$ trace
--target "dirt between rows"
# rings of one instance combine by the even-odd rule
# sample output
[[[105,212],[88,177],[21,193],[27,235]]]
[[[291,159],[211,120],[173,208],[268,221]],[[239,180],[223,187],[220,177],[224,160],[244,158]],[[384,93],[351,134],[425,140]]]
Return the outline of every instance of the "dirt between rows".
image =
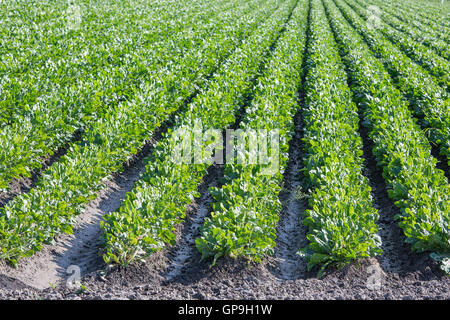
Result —
[[[131,299],[278,299],[385,299],[450,299],[450,280],[436,271],[436,266],[430,265],[421,270],[402,275],[395,273],[379,272],[379,278],[375,277],[377,262],[372,259],[362,261],[359,266],[353,264],[336,271],[327,272],[321,280],[313,276],[292,280],[280,279],[270,272],[268,266],[272,262],[266,261],[259,265],[249,264],[241,260],[222,259],[212,269],[208,263],[196,263],[183,270],[179,276],[168,282],[161,273],[167,261],[161,254],[157,254],[146,263],[134,265],[127,268],[114,267],[108,271],[97,271],[86,276],[81,281],[86,290],[82,292],[63,286],[39,290],[26,286],[18,280],[0,275],[0,299],[7,299]]]

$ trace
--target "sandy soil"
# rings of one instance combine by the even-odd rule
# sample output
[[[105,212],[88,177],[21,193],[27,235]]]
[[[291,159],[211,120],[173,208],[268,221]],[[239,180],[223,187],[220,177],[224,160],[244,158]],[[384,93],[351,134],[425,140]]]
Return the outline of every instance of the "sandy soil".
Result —
[[[100,253],[102,232],[99,224],[102,216],[118,209],[126,193],[132,189],[133,185],[144,169],[143,161],[119,174],[116,174],[111,180],[107,181],[105,189],[98,193],[98,198],[89,203],[85,211],[78,218],[78,222],[72,235],[65,234],[57,237],[53,245],[44,247],[44,249],[32,257],[21,260],[17,269],[11,268],[4,262],[0,262],[0,274],[5,274],[37,289],[44,289],[52,286],[59,285],[75,272],[85,274],[97,270],[98,266],[102,264]]]

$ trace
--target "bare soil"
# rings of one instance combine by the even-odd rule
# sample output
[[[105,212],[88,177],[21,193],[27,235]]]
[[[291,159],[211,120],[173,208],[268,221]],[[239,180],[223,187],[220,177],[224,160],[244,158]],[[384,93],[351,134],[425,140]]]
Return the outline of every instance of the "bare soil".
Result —
[[[301,222],[308,206],[307,194],[303,187],[303,173],[300,171],[303,167],[302,158],[303,143],[301,139],[303,135],[301,128],[304,127],[301,124],[302,120],[299,113],[295,118],[296,130],[293,137],[290,142],[290,149],[289,161],[284,175],[283,190],[280,194],[280,199],[283,205],[279,220],[276,243],[273,266],[269,268],[274,275],[281,279],[290,280],[298,279],[301,275],[306,273],[306,262],[296,253],[299,249],[307,246],[308,242],[306,238],[307,228]]]
[[[303,299],[409,299],[437,299],[448,300],[450,296],[450,280],[436,271],[436,266],[430,265],[423,270],[401,275],[394,273],[380,273],[379,286],[373,286],[373,266],[378,263],[372,259],[362,261],[359,266],[352,264],[342,269],[327,272],[323,279],[301,277],[295,280],[285,280],[274,275],[267,267],[267,261],[258,266],[241,260],[222,259],[213,269],[208,262],[198,262],[185,270],[173,281],[168,281],[159,275],[154,264],[161,261],[160,270],[166,270],[164,257],[156,255],[149,262],[132,266],[126,269],[115,267],[106,272],[100,270],[85,276],[81,281],[87,290],[81,292],[62,286],[40,290],[29,287],[17,280],[0,276],[0,298],[5,299],[105,299],[247,299]]]

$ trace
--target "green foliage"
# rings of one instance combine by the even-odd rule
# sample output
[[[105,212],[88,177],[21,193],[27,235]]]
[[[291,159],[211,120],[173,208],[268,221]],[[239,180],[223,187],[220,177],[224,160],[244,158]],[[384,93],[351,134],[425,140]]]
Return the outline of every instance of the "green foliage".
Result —
[[[413,111],[419,118],[423,118],[420,125],[430,128],[426,131],[429,139],[433,142],[441,146],[441,152],[450,161],[450,98],[446,90],[440,87],[437,82],[443,83],[448,88],[450,64],[444,59],[438,57],[427,49],[417,44],[408,37],[394,30],[386,24],[381,25],[382,30],[368,28],[366,22],[355,13],[369,19],[368,11],[355,4],[347,5],[341,1],[336,2],[341,9],[343,14],[356,29],[362,34],[374,53],[383,63],[391,75],[400,91],[409,101]],[[440,71],[432,72],[437,78],[430,76],[425,69],[427,65],[436,66]],[[418,61],[419,65],[413,62],[407,55]],[[395,46],[388,38],[398,45],[400,49]],[[406,54],[399,50],[402,49]]]
[[[186,113],[176,121],[173,129],[158,144],[142,179],[128,195],[125,203],[119,210],[106,217],[102,227],[105,231],[106,245],[105,261],[112,261],[122,264],[127,264],[137,259],[141,259],[162,248],[167,244],[173,244],[175,239],[174,230],[176,224],[183,221],[186,207],[197,195],[197,189],[211,164],[207,163],[197,164],[184,164],[174,163],[171,156],[178,142],[175,130],[194,127],[199,121],[204,129],[215,128],[227,128],[235,122],[235,116],[243,104],[246,93],[252,90],[252,79],[256,76],[259,67],[282,27],[281,21],[285,21],[297,1],[289,0],[277,7],[272,1],[265,5],[265,9],[255,14],[254,18],[258,21],[265,19],[259,26],[253,23],[247,31],[252,33],[215,73],[207,88],[188,105]],[[202,152],[207,159],[211,156],[202,145]],[[268,14],[275,9],[274,13]]]
[[[411,243],[413,249],[448,253],[450,249],[450,231],[449,227],[450,217],[450,186],[442,170],[436,169],[436,159],[432,157],[430,147],[425,135],[420,129],[412,117],[407,105],[400,93],[394,86],[389,75],[384,69],[382,63],[372,55],[367,45],[356,31],[350,26],[336,6],[331,0],[324,0],[330,22],[346,65],[349,72],[355,97],[363,114],[363,124],[369,128],[369,135],[374,144],[373,152],[379,164],[383,169],[383,176],[387,184],[389,196],[396,201],[395,203],[401,210],[401,214],[397,218],[400,226]]]
[[[0,258],[16,262],[18,258],[29,256],[41,249],[43,243],[50,243],[57,234],[72,231],[77,215],[81,213],[88,202],[96,197],[96,193],[103,185],[103,181],[109,177],[111,173],[121,170],[123,163],[130,159],[158,127],[190,97],[197,89],[206,83],[206,76],[213,72],[221,62],[237,45],[239,37],[244,37],[257,22],[254,17],[241,14],[256,10],[260,19],[267,8],[259,9],[258,2],[241,5],[237,2],[227,15],[217,7],[216,15],[204,17],[203,24],[196,24],[195,35],[199,42],[193,43],[191,48],[185,52],[179,52],[178,42],[191,41],[193,31],[190,27],[182,30],[174,42],[163,41],[165,48],[160,48],[162,54],[154,58],[166,57],[165,66],[158,69],[152,76],[152,80],[142,81],[133,99],[122,101],[101,118],[91,123],[84,132],[82,141],[71,143],[67,154],[43,173],[36,185],[29,193],[18,196],[6,206],[0,209]],[[216,23],[211,25],[209,19],[216,18]],[[208,41],[204,40],[208,34]]]
[[[320,273],[330,264],[339,265],[362,258],[373,256],[380,253],[381,240],[377,234],[378,211],[372,206],[371,190],[367,178],[362,175],[362,141],[358,133],[358,113],[347,84],[346,74],[322,6],[319,1],[313,0],[312,5],[310,25],[310,43],[307,62],[308,71],[305,84],[304,133],[305,150],[304,163],[304,173],[314,190],[309,200],[310,208],[302,222],[309,227],[308,239],[311,244],[298,253],[307,259],[309,269],[316,265],[321,266]]]

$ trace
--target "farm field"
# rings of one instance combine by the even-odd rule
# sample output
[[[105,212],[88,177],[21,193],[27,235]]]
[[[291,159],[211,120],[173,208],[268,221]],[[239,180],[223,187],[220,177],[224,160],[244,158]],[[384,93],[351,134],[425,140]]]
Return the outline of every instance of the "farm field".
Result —
[[[0,299],[450,299],[450,2],[416,0],[56,0],[0,0],[0,235]]]

